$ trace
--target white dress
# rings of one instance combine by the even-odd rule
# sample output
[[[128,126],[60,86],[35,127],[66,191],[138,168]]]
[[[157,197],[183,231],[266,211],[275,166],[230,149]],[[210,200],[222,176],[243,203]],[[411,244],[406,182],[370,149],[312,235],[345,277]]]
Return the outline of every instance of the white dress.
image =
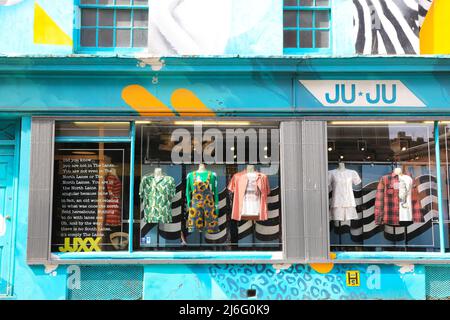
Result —
[[[400,200],[399,207],[399,221],[413,221],[412,214],[412,195],[411,197],[412,191],[413,181],[411,177],[407,175],[399,175],[399,202]]]
[[[361,179],[356,171],[347,169],[337,169],[329,171],[328,175],[330,190],[333,190],[330,208],[331,206],[331,220],[342,221],[357,219],[358,217],[356,209],[356,204],[353,192],[353,185],[357,185],[361,183]]]
[[[260,191],[258,190],[256,181],[257,179],[257,173],[247,173],[247,184],[244,196],[241,216],[248,217],[252,217],[259,216],[260,212]]]

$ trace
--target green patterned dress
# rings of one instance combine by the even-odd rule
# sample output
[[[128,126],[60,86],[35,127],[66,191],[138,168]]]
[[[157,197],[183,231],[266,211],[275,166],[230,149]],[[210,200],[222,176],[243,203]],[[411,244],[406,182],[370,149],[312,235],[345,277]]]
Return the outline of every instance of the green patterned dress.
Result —
[[[176,193],[176,185],[173,177],[165,175],[161,178],[157,178],[152,174],[143,176],[140,185],[139,194],[143,204],[144,216],[146,223],[172,223],[172,200]]]

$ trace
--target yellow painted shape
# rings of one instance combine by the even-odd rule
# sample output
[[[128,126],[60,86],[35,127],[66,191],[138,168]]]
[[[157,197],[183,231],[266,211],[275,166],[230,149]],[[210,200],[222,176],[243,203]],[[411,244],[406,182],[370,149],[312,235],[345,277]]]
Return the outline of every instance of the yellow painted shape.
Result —
[[[450,54],[450,0],[434,0],[426,16],[420,32],[420,54]]]
[[[181,88],[174,91],[171,97],[171,103],[174,109],[178,112],[180,116],[215,116],[215,112],[207,107],[193,92],[187,89]]]
[[[63,45],[72,46],[73,42],[71,37],[66,34],[54,21],[44,10],[44,9],[35,2],[34,15],[34,44],[59,45]]]
[[[130,106],[141,115],[146,116],[175,116],[172,110],[163,103],[143,87],[139,85],[131,85],[126,87],[122,91],[122,99]]]
[[[310,264],[310,267],[317,272],[322,274],[326,274],[330,272],[331,272],[334,267],[334,263],[330,262],[332,263],[316,263]],[[336,258],[336,254],[334,253],[330,253],[330,259],[334,260]]]

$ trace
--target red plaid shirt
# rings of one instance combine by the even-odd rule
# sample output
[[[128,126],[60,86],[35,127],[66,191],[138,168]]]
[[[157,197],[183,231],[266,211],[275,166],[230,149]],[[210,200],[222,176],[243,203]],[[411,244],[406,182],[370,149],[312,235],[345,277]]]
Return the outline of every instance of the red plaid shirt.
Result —
[[[399,185],[399,180],[398,176],[394,174],[390,174],[382,177],[379,182],[377,189],[375,203],[375,223],[378,225],[384,224],[391,225],[399,225],[399,205],[400,201],[399,196],[399,189],[394,187]],[[414,182],[411,195],[412,207],[412,212],[413,222],[423,222],[424,219],[416,185]]]
[[[121,202],[122,184],[120,180],[117,176],[113,175],[108,175],[106,178],[106,188],[108,193],[107,198],[105,220],[105,224],[109,226],[121,226]]]

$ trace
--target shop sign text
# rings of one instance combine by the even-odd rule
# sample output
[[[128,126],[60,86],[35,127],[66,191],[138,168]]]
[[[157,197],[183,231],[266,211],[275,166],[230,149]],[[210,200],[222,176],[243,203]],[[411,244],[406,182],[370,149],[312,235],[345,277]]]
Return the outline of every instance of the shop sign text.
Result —
[[[396,80],[385,80],[383,81],[369,80],[300,80],[300,82],[323,106],[330,107],[422,107],[426,106],[411,90],[404,85],[402,81]]]

